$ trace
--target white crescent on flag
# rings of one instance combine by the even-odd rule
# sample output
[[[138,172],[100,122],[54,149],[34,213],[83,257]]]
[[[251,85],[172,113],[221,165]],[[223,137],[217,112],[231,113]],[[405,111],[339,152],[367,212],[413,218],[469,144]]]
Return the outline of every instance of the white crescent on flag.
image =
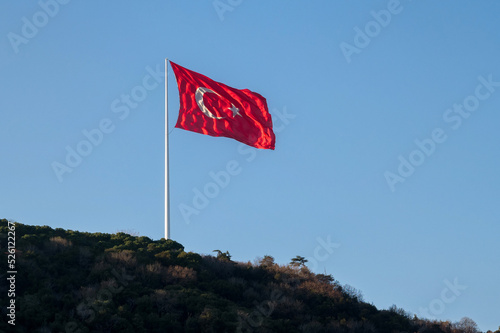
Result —
[[[204,87],[198,87],[195,93],[195,98],[199,108],[206,116],[215,119],[222,119],[227,117],[217,117],[212,113],[208,110],[208,108],[204,105],[203,98],[204,94],[207,93],[213,93],[217,95],[222,98],[223,97],[216,93],[212,90]],[[241,116],[240,112],[239,114],[239,109],[237,108],[231,103],[231,108],[228,109],[232,112],[233,112],[233,118],[237,115]]]

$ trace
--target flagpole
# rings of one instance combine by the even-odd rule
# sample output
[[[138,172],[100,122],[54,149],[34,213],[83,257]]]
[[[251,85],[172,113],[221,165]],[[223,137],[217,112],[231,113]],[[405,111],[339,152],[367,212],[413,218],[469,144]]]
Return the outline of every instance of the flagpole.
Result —
[[[165,196],[165,212],[164,216],[165,220],[165,239],[170,239],[170,232],[169,199],[169,163],[168,158],[169,154],[168,149],[169,145],[168,142],[168,77],[167,73],[168,65],[168,60],[169,59],[165,58],[165,186],[164,190]]]

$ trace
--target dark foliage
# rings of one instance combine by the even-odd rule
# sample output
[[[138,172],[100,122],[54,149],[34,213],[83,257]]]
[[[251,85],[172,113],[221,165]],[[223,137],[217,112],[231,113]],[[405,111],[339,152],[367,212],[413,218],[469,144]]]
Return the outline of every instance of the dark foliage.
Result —
[[[175,241],[162,239],[157,241],[120,232],[115,234],[89,233],[16,223],[16,330],[4,320],[0,321],[0,332],[131,332],[335,332],[469,332],[474,323],[469,319],[459,323],[433,322],[416,318],[395,307],[385,310],[377,310],[373,305],[364,303],[360,292],[349,286],[342,286],[330,275],[311,273],[305,265],[306,261],[298,255],[288,266],[279,266],[270,255],[255,264],[231,261],[230,253],[216,250],[216,257],[184,251],[184,247]],[[2,262],[7,262],[6,240],[8,220],[0,220]],[[7,299],[1,296],[2,317],[6,318]],[[2,275],[0,293],[6,296],[8,288]]]

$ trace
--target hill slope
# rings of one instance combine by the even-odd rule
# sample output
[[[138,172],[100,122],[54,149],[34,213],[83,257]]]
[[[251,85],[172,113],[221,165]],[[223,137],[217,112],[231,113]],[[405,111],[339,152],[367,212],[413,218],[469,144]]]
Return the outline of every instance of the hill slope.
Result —
[[[8,258],[14,261],[14,287],[7,272],[3,270],[0,287],[2,315],[0,330],[8,332],[288,332],[465,332],[467,323],[432,322],[411,317],[402,310],[394,307],[388,310],[378,310],[373,305],[362,302],[358,294],[342,286],[329,275],[314,274],[302,265],[279,266],[268,255],[255,264],[230,261],[230,254],[219,251],[217,256],[208,256],[184,251],[183,245],[171,240],[154,241],[146,237],[135,237],[124,233],[110,234],[81,232],[15,223],[15,259],[12,255]],[[7,249],[8,220],[0,220],[2,262],[7,263]],[[15,327],[7,322],[12,311],[15,316]],[[11,299],[15,299],[15,311],[7,309]],[[15,297],[4,297],[14,288]]]

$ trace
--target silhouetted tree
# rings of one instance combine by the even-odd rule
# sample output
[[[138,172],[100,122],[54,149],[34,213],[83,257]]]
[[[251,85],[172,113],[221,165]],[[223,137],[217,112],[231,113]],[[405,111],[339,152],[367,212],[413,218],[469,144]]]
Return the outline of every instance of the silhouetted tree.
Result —
[[[306,266],[305,265],[305,263],[309,261],[308,260],[301,256],[297,255],[296,257],[291,259],[290,265],[294,267]]]
[[[265,255],[259,262],[260,266],[265,267],[271,267],[275,264],[274,261],[274,257],[267,255]]]
[[[456,327],[464,333],[479,333],[478,327],[474,320],[471,319],[467,317],[463,317],[460,321],[456,323]]]
[[[224,252],[223,252],[219,250],[215,250],[212,252],[217,252],[217,259],[225,261],[231,261],[231,256],[228,251]]]

